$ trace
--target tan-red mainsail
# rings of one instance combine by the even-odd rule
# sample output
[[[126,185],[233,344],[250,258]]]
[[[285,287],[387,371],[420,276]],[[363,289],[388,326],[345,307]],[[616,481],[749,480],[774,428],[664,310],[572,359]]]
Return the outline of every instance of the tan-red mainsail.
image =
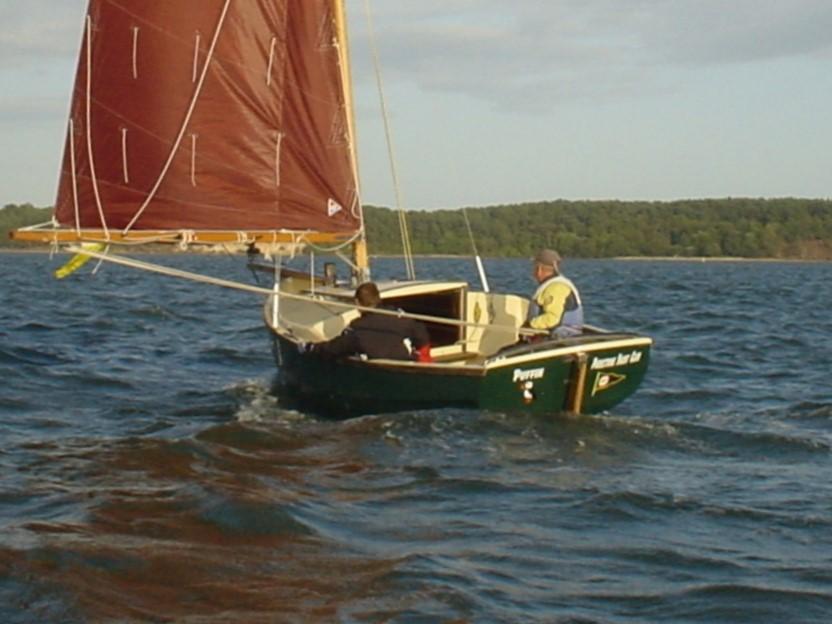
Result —
[[[97,231],[113,241],[151,233],[189,230],[209,241],[208,232],[255,233],[263,241],[281,231],[315,231],[331,239],[348,238],[362,228],[351,133],[347,66],[343,54],[340,3],[328,0],[90,0],[81,48],[54,216],[66,235],[49,237],[62,241],[73,232]]]

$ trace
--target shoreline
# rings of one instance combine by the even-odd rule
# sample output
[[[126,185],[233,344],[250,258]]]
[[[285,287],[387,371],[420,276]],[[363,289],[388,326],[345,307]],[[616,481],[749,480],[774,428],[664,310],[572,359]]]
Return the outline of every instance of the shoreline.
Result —
[[[827,263],[832,262],[832,258],[782,258],[774,257],[758,258],[725,256],[715,257],[691,256],[616,256],[612,257],[574,258],[569,256],[565,261],[578,260],[608,260],[634,262],[652,261],[667,262],[729,263]],[[211,256],[216,254],[212,251],[174,251],[144,250],[132,249],[130,253],[136,255],[174,255],[187,254]],[[4,247],[0,246],[0,254],[49,254],[53,252],[50,248],[26,248]],[[414,258],[441,259],[462,259],[471,258],[471,254],[414,254]],[[483,260],[529,260],[524,257],[505,257],[485,256]],[[370,258],[390,258],[394,259],[403,258],[402,254],[370,254]],[[69,251],[58,250],[56,254],[71,255]],[[245,251],[231,255],[245,256]]]
[[[725,256],[715,257],[693,256],[689,257],[675,256],[621,256],[608,258],[612,260],[631,261],[652,261],[675,262],[727,263],[736,262],[765,263],[790,262],[799,263],[823,263],[832,262],[832,259],[818,258],[784,258],[772,257],[758,258]]]

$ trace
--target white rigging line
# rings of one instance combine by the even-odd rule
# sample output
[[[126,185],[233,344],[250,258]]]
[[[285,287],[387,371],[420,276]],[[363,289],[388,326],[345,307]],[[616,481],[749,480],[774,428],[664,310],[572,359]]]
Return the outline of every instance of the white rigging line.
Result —
[[[90,170],[90,176],[95,200],[105,237],[108,241],[110,236],[100,196],[93,152],[91,119],[92,115],[91,111],[92,71],[92,17],[88,14],[86,20],[86,27],[87,31],[86,36],[87,41],[86,52],[86,99],[85,103],[86,133],[87,153]]]
[[[77,173],[75,147],[75,137],[74,120],[70,115],[68,127],[68,142],[71,170],[71,176],[76,233],[80,236],[81,229],[80,220]]]
[[[107,262],[164,275],[217,286],[268,296],[272,296],[277,293],[272,289],[209,276],[142,261],[127,257],[115,256],[73,245],[66,247],[71,252],[89,256]],[[352,302],[347,303],[281,291],[278,295],[283,298],[313,302],[333,307],[412,319],[433,323],[485,329],[502,329],[506,331],[516,331],[522,335],[536,335],[547,334],[548,330],[537,330],[504,325],[475,323],[462,320],[385,309],[360,306]]]
[[[380,60],[375,38],[372,16],[370,5],[370,0],[365,0],[365,7],[368,26],[368,32],[377,84],[386,140],[395,196],[407,275],[410,280],[416,279],[406,215],[402,199],[396,164],[389,120],[380,67]]]

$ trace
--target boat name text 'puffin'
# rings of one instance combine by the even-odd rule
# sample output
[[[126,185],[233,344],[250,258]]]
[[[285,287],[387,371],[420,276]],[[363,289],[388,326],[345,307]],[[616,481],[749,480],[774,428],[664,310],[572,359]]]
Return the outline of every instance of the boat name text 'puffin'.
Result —
[[[519,369],[514,369],[512,382],[535,380],[543,379],[545,373],[545,369],[544,367],[526,370]]]

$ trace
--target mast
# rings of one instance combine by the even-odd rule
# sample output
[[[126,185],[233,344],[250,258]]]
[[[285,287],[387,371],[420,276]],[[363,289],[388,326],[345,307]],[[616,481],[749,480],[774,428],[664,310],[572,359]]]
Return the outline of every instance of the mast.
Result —
[[[346,13],[343,0],[333,0],[339,54],[349,139],[355,183],[357,207],[360,215],[361,227],[361,234],[353,243],[353,260],[357,279],[360,283],[369,279],[369,260],[361,199],[357,152],[357,140],[353,98],[352,81]]]

